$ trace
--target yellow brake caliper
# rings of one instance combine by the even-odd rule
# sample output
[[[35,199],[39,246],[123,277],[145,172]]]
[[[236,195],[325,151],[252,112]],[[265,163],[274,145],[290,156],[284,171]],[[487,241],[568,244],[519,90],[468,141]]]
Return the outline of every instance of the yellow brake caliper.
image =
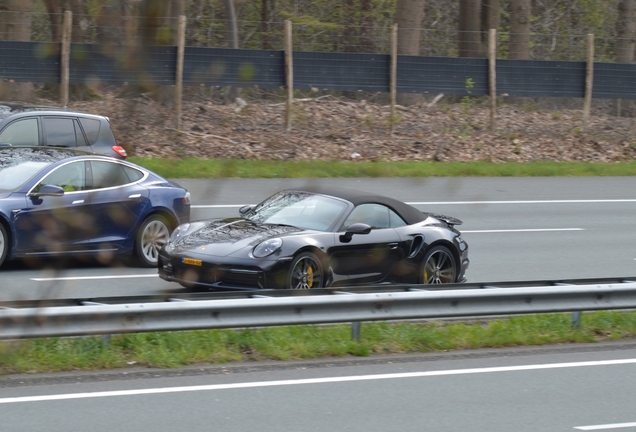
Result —
[[[309,266],[307,273],[307,284],[311,289],[313,286],[313,267],[311,266]]]

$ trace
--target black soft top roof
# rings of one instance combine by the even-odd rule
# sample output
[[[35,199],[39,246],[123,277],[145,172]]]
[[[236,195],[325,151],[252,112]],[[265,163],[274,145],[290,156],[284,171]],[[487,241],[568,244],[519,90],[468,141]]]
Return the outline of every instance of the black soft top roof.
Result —
[[[403,218],[406,223],[410,225],[420,222],[426,219],[427,215],[414,207],[398,200],[381,195],[343,188],[328,186],[302,186],[304,187],[290,189],[290,190],[301,191],[332,196],[349,201],[355,206],[371,203],[384,205],[390,208]]]

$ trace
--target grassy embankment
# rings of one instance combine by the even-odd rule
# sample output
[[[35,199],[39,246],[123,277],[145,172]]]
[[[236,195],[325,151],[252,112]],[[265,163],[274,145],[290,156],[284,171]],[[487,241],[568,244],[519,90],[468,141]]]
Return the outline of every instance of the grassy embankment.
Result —
[[[240,330],[221,330],[115,335],[108,344],[100,337],[31,340],[0,343],[0,373],[12,373],[119,368],[128,366],[175,367],[198,363],[220,363],[255,360],[288,360],[326,357],[361,356],[390,353],[406,353],[561,343],[595,342],[636,337],[636,312],[597,312],[584,314],[579,329],[571,329],[571,314],[519,316],[496,320],[460,323],[427,322],[407,323],[367,323],[362,326],[362,335],[359,341],[351,340],[351,326],[302,326]],[[254,178],[369,177],[484,176],[621,176],[636,175],[636,163],[599,164],[587,163],[557,163],[549,162],[514,164],[472,163],[372,163],[310,162],[209,161],[198,160],[170,161],[131,158],[135,161],[169,178],[210,178],[231,177]]]
[[[477,162],[470,163],[436,162],[350,162],[328,161],[293,161],[285,162],[242,160],[204,160],[194,159],[172,160],[140,158],[131,158],[131,161],[144,166],[167,178],[316,178],[339,177],[345,178],[364,177],[455,177],[487,176],[498,177],[525,176],[629,176],[636,175],[636,161],[607,164],[582,162],[549,162],[503,163]]]

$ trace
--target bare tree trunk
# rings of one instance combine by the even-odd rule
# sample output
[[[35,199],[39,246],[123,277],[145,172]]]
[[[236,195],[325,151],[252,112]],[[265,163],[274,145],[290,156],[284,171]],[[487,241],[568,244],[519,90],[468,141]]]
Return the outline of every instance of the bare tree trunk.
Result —
[[[636,19],[636,0],[621,0],[618,6],[618,18],[616,26],[617,37],[615,50],[617,63],[633,63],[635,55]],[[614,108],[612,112],[619,116],[631,116],[634,108],[634,101],[624,101],[619,99],[613,101]]]
[[[630,63],[634,61],[634,57],[636,29],[636,0],[621,0],[617,7],[619,11],[616,30],[617,36],[615,51],[616,51],[616,62],[621,63]]]
[[[398,54],[407,55],[420,55],[421,31],[421,27],[424,14],[424,10],[425,0],[398,0],[395,18],[396,25],[398,23],[397,50]],[[418,94],[413,94],[397,93],[397,103],[401,105],[410,105],[418,103],[422,97]]]
[[[344,12],[343,23],[344,29],[341,41],[341,49],[345,52],[354,52],[358,51],[355,41],[356,33],[355,22],[357,1],[355,0],[344,0]]]
[[[235,9],[234,0],[224,0],[227,23],[227,28],[228,48],[239,48],[239,39],[237,19]],[[228,87],[224,97],[224,103],[227,104],[233,103],[240,95],[240,89],[235,87]]]
[[[51,26],[51,41],[58,44],[61,40],[62,12],[62,6],[59,1],[55,0],[44,0],[45,5]]]
[[[481,0],[460,0],[458,45],[460,57],[480,57],[484,55],[481,45]]]
[[[261,35],[261,49],[266,50],[271,49],[271,45],[269,39],[269,24],[270,20],[269,11],[269,0],[261,0],[261,21],[260,25]]]
[[[485,56],[488,50],[488,36],[491,29],[497,29],[498,31],[500,20],[499,0],[482,0],[481,9],[481,45],[480,52]]]
[[[509,59],[530,59],[530,30],[531,4],[531,0],[511,0],[511,5],[509,55]]]
[[[0,2],[0,39],[14,41],[30,41],[31,37],[31,18],[32,0],[4,0]],[[32,103],[35,99],[35,95],[33,83],[27,82],[2,82],[0,85],[0,98],[4,100],[19,100]]]
[[[361,0],[361,16],[360,23],[361,27],[360,32],[360,52],[369,53],[374,52],[375,45],[372,38],[373,29],[372,27],[373,23],[372,18],[372,4],[371,0]]]

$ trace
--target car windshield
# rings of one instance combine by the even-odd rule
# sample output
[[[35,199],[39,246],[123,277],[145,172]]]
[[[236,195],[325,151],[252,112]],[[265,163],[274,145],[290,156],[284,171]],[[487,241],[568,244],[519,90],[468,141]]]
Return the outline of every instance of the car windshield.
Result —
[[[0,160],[0,190],[5,191],[10,191],[14,190],[26,182],[33,176],[47,166],[52,162],[12,159],[10,160]]]
[[[347,207],[346,203],[335,198],[303,192],[295,192],[286,191],[277,194],[267,199],[244,216],[249,220],[261,223],[290,225],[300,228],[324,231],[334,224]]]

